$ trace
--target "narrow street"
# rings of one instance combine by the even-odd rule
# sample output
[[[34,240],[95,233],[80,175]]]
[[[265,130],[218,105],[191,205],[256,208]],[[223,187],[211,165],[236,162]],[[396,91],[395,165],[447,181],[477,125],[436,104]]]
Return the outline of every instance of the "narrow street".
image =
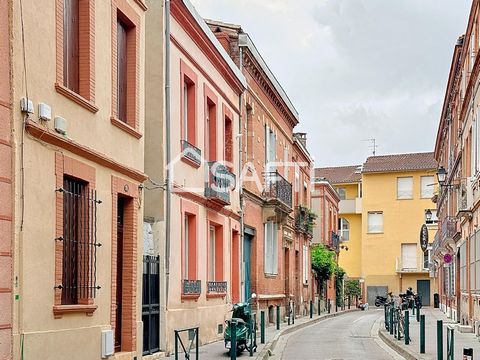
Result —
[[[333,359],[337,360],[360,359],[367,355],[369,360],[376,359],[380,360],[389,359],[402,359],[397,355],[392,355],[388,348],[376,337],[376,321],[383,316],[383,311],[374,308],[366,312],[355,312],[326,320],[315,325],[311,326],[280,339],[275,350],[275,360],[288,359],[304,360]]]

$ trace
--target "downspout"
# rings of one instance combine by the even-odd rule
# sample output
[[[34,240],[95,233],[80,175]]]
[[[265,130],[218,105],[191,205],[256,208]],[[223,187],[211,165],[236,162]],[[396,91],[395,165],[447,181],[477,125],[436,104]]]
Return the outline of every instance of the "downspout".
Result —
[[[170,95],[171,84],[170,75],[170,6],[170,0],[165,0],[165,122],[166,144],[166,223],[166,232],[165,255],[166,295],[166,309],[168,309],[169,287],[170,263],[170,245],[171,237],[170,239],[171,221],[171,172],[170,170],[171,154],[170,123],[171,112]]]
[[[244,210],[243,187],[243,177],[242,179],[243,170],[242,166],[243,164],[242,159],[243,137],[243,131],[242,122],[243,118],[242,113],[242,108],[243,90],[239,96],[239,160],[239,190],[240,212],[240,236],[241,260],[240,266],[241,268],[244,258]],[[239,45],[239,68],[241,73],[243,74],[243,47]],[[246,295],[241,293],[240,299]],[[240,270],[240,275],[242,272]]]

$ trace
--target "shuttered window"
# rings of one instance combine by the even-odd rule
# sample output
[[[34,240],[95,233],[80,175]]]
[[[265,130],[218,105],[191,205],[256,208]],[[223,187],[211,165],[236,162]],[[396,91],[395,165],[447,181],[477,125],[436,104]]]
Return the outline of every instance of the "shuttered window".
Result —
[[[127,122],[127,65],[128,67],[127,58],[127,33],[128,29],[127,26],[121,19],[117,18],[117,109],[118,119],[124,122]]]
[[[265,259],[264,270],[266,274],[272,274],[274,275],[278,273],[278,255],[277,232],[277,224],[272,221],[268,221],[265,225]]]
[[[401,250],[402,252],[402,269],[416,269],[417,267],[417,245],[415,244],[402,244]]]
[[[64,0],[63,25],[63,74],[64,86],[73,91],[79,94],[79,0]]]
[[[432,198],[434,193],[434,177],[432,176],[422,176],[421,179],[421,198]]]
[[[460,247],[459,251],[460,253],[460,288],[461,292],[466,292],[467,288],[467,277],[466,266],[467,262],[466,255],[467,255],[466,248],[466,242],[464,242]]]
[[[384,231],[383,218],[383,212],[369,212],[368,215],[368,233],[381,233]]]
[[[397,199],[412,199],[413,197],[413,177],[399,177],[401,178],[397,178]]]
[[[309,263],[308,254],[308,247],[305,245],[303,245],[303,282],[304,284],[308,284]]]

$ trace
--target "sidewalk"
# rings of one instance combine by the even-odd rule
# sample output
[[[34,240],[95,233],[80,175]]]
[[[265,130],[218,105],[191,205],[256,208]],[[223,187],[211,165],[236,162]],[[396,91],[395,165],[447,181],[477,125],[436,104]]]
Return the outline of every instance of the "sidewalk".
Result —
[[[401,355],[408,359],[437,359],[437,320],[443,320],[444,325],[443,330],[443,335],[444,358],[446,358],[447,350],[447,332],[446,325],[456,325],[456,323],[447,318],[445,314],[438,309],[428,308],[423,308],[420,313],[425,315],[425,354],[420,354],[419,343],[419,322],[417,322],[416,317],[412,315],[410,309],[410,336],[411,340],[409,345],[405,345],[404,338],[400,341],[397,340],[385,330],[384,322],[382,321],[379,333],[380,338],[388,345],[393,348]],[[478,338],[472,333],[461,333],[455,330],[454,337],[455,359],[463,359],[463,348],[473,348],[475,359],[480,358],[480,343]]]
[[[320,317],[316,314],[314,314],[312,320],[307,316],[295,319],[295,324],[287,325],[287,322],[281,323],[280,330],[276,330],[276,326],[272,325],[265,328],[265,344],[260,344],[260,329],[258,329],[257,336],[257,351],[250,359],[261,359],[268,358],[269,351],[273,352],[273,350],[279,337],[328,318],[357,310],[352,306],[351,310],[339,311],[337,313],[333,310],[330,315],[322,312]],[[222,359],[229,359],[223,340],[199,347],[199,360]],[[240,359],[246,359],[250,358],[248,351],[244,351],[236,357]],[[190,358],[195,360],[195,349],[193,349]],[[183,359],[185,358],[183,353],[179,353],[179,359]],[[172,355],[166,359],[175,359],[175,355]]]

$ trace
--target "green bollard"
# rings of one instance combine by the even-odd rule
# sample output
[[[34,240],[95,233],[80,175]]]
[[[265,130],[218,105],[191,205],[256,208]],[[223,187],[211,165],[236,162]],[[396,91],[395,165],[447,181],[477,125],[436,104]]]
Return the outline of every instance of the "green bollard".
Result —
[[[425,354],[425,315],[421,315],[420,318],[420,352],[421,354]]]
[[[390,312],[389,317],[390,318],[389,323],[389,330],[391,335],[395,334],[394,333],[394,321],[393,314],[394,312],[393,308],[390,308]]]
[[[417,322],[420,322],[420,306],[419,304],[415,305],[417,306],[416,317]]]
[[[310,319],[314,318],[313,317],[313,301],[310,300]]]
[[[327,302],[328,314],[332,313],[331,312],[331,301],[330,299],[326,300],[329,302]]]
[[[260,316],[261,314],[260,321],[260,326],[261,344],[265,344],[265,311],[261,311]]]
[[[255,350],[256,352],[257,342],[257,315],[258,314],[254,313],[254,344]]]
[[[276,309],[276,329],[279,330],[280,330],[280,308],[277,304]]]
[[[318,301],[318,316],[321,316],[321,302],[319,298]]]
[[[232,360],[236,360],[237,356],[237,345],[236,332],[237,324],[236,320],[232,320],[231,323],[231,339],[230,358]]]
[[[443,360],[443,321],[441,320],[437,320],[437,360]]]
[[[295,324],[295,304],[293,301],[292,306],[292,324]]]
[[[404,324],[404,329],[405,345],[409,345],[410,341],[409,332],[409,310],[405,311]]]
[[[416,303],[412,308],[412,314],[415,315]]]

